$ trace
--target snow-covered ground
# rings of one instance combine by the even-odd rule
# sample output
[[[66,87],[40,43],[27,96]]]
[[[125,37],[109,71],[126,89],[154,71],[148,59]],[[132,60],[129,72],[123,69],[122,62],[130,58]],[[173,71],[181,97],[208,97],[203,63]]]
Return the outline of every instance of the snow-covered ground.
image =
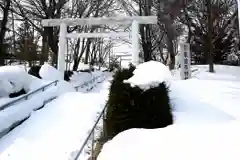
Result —
[[[170,89],[172,90],[170,94],[174,107],[175,123],[208,123],[215,122],[213,123],[226,122],[230,120],[240,119],[240,110],[239,106],[240,100],[238,97],[240,97],[240,67],[231,66],[215,65],[216,73],[208,73],[208,66],[193,66],[193,69],[198,69],[194,75],[192,79],[186,80],[176,80],[172,81]],[[179,74],[176,74],[177,79]]]
[[[42,109],[36,112],[34,112],[30,119],[15,129],[8,135],[0,140],[0,160],[15,160],[19,159],[30,160],[50,160],[54,159],[61,160],[66,160],[74,157],[77,151],[80,149],[81,145],[87,136],[89,131],[93,125],[96,118],[97,113],[101,112],[107,100],[109,82],[105,81],[97,86],[100,89],[96,88],[91,92],[87,93],[69,92],[62,95],[48,104]]]
[[[0,138],[6,134],[16,123],[18,123],[27,118],[32,114],[32,112],[44,106],[45,103],[59,96],[64,93],[69,92],[76,92],[75,87],[81,84],[87,83],[87,85],[82,87],[78,88],[77,92],[85,92],[95,86],[98,82],[102,81],[105,77],[102,72],[85,73],[85,74],[78,73],[72,77],[74,81],[68,82],[61,80],[61,74],[56,69],[46,63],[40,70],[40,75],[43,79],[39,79],[28,74],[22,67],[16,66],[5,66],[0,68],[0,82],[2,82],[0,88],[0,93],[3,97],[0,98]],[[44,85],[48,84],[59,79],[59,82],[50,86],[43,91],[39,91],[38,93],[29,96],[27,100],[24,99],[14,104],[9,107],[5,108],[5,105],[9,102],[22,97],[23,95],[19,97],[13,98],[9,98],[7,97],[9,93],[17,92],[21,90],[22,88],[28,92],[28,94]],[[100,77],[94,81],[89,83],[89,81],[95,77],[98,76]],[[77,85],[72,82],[78,82]]]
[[[240,98],[240,67],[215,65],[215,69],[216,73],[208,73],[208,66],[193,66],[192,70],[198,69],[189,80],[180,80],[180,76],[179,70],[175,71],[173,76],[170,80],[170,97],[173,104],[174,124],[165,128],[152,130],[142,129],[133,129],[120,133],[110,141],[104,145],[103,149],[98,158],[98,160],[140,160],[153,159],[176,160],[180,159],[187,160],[210,160],[214,159],[223,160],[236,160],[240,159],[240,154],[239,150],[240,146],[240,140],[239,136],[240,132]],[[155,69],[159,72],[162,70]]]
[[[0,112],[0,131],[12,124],[15,121],[31,115],[29,119],[9,133],[0,139],[0,160],[10,160],[22,159],[27,160],[44,159],[66,159],[73,158],[87,136],[88,132],[92,127],[98,114],[102,109],[106,103],[108,92],[108,87],[109,83],[106,79],[101,85],[97,83],[102,81],[104,77],[110,78],[111,74],[101,72],[91,73],[76,73],[71,78],[71,82],[60,81],[58,85],[36,95],[27,100],[12,106]],[[86,81],[91,79],[95,76],[101,76],[101,78],[96,81],[92,85],[97,86],[90,92],[86,93],[80,92],[76,92],[75,87]],[[40,75],[44,80],[53,81],[59,78],[59,73],[50,66],[47,65],[40,70]],[[35,111],[44,104],[42,103],[47,99],[54,96],[58,98],[48,103],[40,110]],[[42,80],[38,80],[33,83],[39,84]],[[12,71],[11,78],[16,73]],[[20,81],[15,81],[19,84],[23,83]],[[25,78],[30,75],[25,74]]]
[[[140,160],[153,159],[176,160],[180,159],[189,160],[210,160],[214,159],[223,160],[236,160],[240,159],[240,155],[239,151],[240,145],[240,110],[239,106],[240,102],[240,67],[215,65],[216,74],[207,72],[209,66],[192,66],[192,70],[197,70],[189,80],[180,80],[179,70],[175,71],[173,77],[167,77],[170,87],[170,96],[173,106],[174,124],[165,128],[149,130],[143,129],[132,129],[121,133],[104,145],[103,149],[97,160]],[[58,98],[50,102],[42,109],[31,113],[31,117],[25,122],[0,140],[0,160],[15,160],[19,159],[30,160],[43,160],[53,159],[64,160],[74,158],[93,125],[97,116],[104,106],[107,100],[109,81],[105,81],[101,84],[97,85],[97,88],[88,93],[79,93],[72,91],[62,92]],[[80,78],[84,75],[91,77],[85,73],[75,73],[71,79],[71,83],[73,87],[79,85]],[[164,67],[159,67],[161,68],[156,74],[144,73],[145,77],[166,78],[166,77],[160,77]],[[138,81],[133,85],[143,85],[148,82],[140,75],[143,81]],[[135,78],[140,76],[135,76],[142,73],[134,73]],[[133,84],[132,80],[135,82],[133,78],[128,81]],[[158,79],[154,79],[154,83],[158,83]],[[146,68],[142,70],[150,71]],[[96,75],[101,74],[99,71]]]

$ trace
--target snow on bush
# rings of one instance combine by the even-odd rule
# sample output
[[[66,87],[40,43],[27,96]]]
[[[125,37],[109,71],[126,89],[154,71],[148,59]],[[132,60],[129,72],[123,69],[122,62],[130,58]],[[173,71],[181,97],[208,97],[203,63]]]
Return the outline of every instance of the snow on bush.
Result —
[[[28,74],[23,67],[19,66],[2,66],[4,67],[0,67],[0,97],[8,97],[11,93],[15,93],[20,91],[23,89],[27,92],[29,92],[39,88],[51,82],[52,81],[45,81],[37,78],[33,76]]]
[[[159,85],[161,83],[171,78],[171,73],[168,67],[161,63],[161,62],[154,61],[150,61],[141,64],[137,66],[133,73],[134,75],[130,78],[128,80],[124,80],[124,83],[128,83],[131,84],[132,87],[137,86],[143,90],[147,90],[151,88],[151,87],[155,87]]]
[[[227,123],[219,125],[192,125],[173,125],[166,128],[160,129],[133,129],[125,131],[121,133],[116,136],[110,141],[104,144],[103,148],[97,159],[98,160],[167,160],[235,160],[239,160],[240,158],[239,150],[240,146],[240,140],[239,136],[240,132],[240,125],[239,121],[232,121],[231,123]]]
[[[23,89],[26,91],[30,90],[29,89],[28,87],[31,80],[31,78],[28,74],[24,69],[24,68],[17,66],[4,66],[0,67],[0,97],[6,97],[11,93],[19,92],[19,91]]]
[[[43,65],[42,64],[41,70],[40,68],[39,74],[43,80],[55,81],[56,80],[61,80],[63,79],[60,71],[57,70],[57,69],[46,63]]]

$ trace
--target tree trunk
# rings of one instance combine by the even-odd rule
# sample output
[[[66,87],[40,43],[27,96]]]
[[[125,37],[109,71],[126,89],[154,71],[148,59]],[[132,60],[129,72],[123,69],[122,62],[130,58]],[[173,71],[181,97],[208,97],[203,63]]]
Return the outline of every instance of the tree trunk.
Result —
[[[88,39],[87,41],[86,48],[87,46],[85,54],[84,64],[88,64],[89,60],[90,50],[91,43],[91,39]]]
[[[140,33],[142,42],[143,54],[144,62],[146,62],[152,60],[152,51],[151,30],[151,26],[148,24],[144,25],[140,25]],[[143,1],[139,1],[139,12],[140,16],[150,16],[151,14],[151,9],[153,5],[151,0],[145,0]]]
[[[55,66],[53,67],[57,68],[57,59],[58,61],[57,57],[58,59],[57,54],[54,54],[53,52],[52,57],[52,64],[51,62],[52,66]]]
[[[149,25],[146,25],[144,29],[144,27],[142,27],[141,35],[143,35],[142,38],[142,44],[144,55],[144,62],[146,62],[152,60],[152,49],[151,34],[151,29]]]
[[[208,58],[209,68],[209,72],[214,72],[213,57],[213,48],[212,37],[213,27],[212,14],[212,10],[211,1],[209,0],[205,0],[207,8],[208,20]]]
[[[74,55],[73,60],[74,64],[73,65],[73,71],[77,71],[79,64],[80,60],[82,56],[80,55],[81,56],[79,59],[78,53],[79,55],[80,47],[80,37],[77,41],[76,45],[74,49],[74,52],[73,57]]]
[[[47,40],[49,46],[51,49],[53,53],[53,58],[52,65],[56,66],[57,65],[58,49],[58,43],[59,39],[58,41],[58,36],[55,35],[53,27],[48,27],[46,28],[47,32],[46,30],[48,37],[47,35],[48,40],[48,42]]]
[[[170,70],[173,70],[175,67],[175,57],[174,46],[172,41],[171,38],[168,38],[168,46],[169,56],[169,60],[168,65]]]
[[[0,30],[0,66],[4,65],[5,53],[4,48],[3,50],[4,46],[4,42],[5,34],[7,30],[6,25],[7,25],[9,10],[11,2],[10,0],[8,0],[7,2],[6,0],[6,5],[3,11],[3,17],[0,27],[1,27]]]
[[[45,61],[46,62],[48,59],[48,55],[49,49],[48,44],[47,31],[45,27],[43,33],[42,38],[43,36],[42,41],[42,53],[40,59],[40,65],[43,65]]]

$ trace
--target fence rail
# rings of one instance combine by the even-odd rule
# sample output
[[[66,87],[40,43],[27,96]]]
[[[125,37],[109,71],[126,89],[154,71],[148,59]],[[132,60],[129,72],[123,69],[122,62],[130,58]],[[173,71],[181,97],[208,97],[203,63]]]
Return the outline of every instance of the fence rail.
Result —
[[[89,134],[84,141],[81,146],[79,151],[75,157],[74,160],[78,160],[81,154],[83,154],[83,151],[86,146],[87,146],[87,143],[90,139],[91,141],[91,154],[92,160],[94,159],[94,151],[95,135],[95,131],[97,128],[97,126],[102,118],[103,122],[103,124],[104,126],[105,114],[108,104],[106,104],[98,117],[97,120],[93,126]],[[103,131],[103,136],[104,134],[104,129]]]
[[[37,89],[28,93],[21,97],[13,100],[13,101],[8,102],[5,104],[0,106],[0,111],[1,111],[13,105],[14,104],[15,104],[23,100],[28,100],[29,97],[37,93],[42,91],[42,92],[44,91],[51,86],[55,85],[56,86],[58,84],[59,80],[55,80],[57,81],[54,81]]]
[[[42,91],[42,92],[49,88],[50,87],[54,85],[55,87],[58,84],[59,80],[56,80],[52,82],[39,88],[24,95],[11,101],[4,104],[0,106],[0,111],[1,111],[17,103],[22,101],[23,100],[28,100],[29,97],[37,93]],[[89,84],[93,83],[94,82],[98,79],[104,75],[99,75],[101,76],[96,76],[92,79],[90,81],[84,82],[84,83],[80,85],[75,87],[76,91],[80,90],[79,89],[79,88],[83,88],[89,86]]]
[[[80,90],[79,89],[79,88],[83,88],[88,86],[90,84],[94,82],[99,78],[103,76],[104,75],[99,75],[101,76],[96,76],[92,79],[90,81],[84,82],[84,83],[80,85],[75,87],[76,91]]]
[[[106,104],[100,114],[97,118],[97,120],[93,126],[89,134],[81,146],[81,147],[74,160],[77,160],[82,153],[83,153],[83,149],[87,146],[87,142],[92,138],[91,156],[93,157],[94,153],[95,133],[96,128],[102,118],[104,124],[104,121],[105,117],[104,117],[107,106],[107,104]],[[28,93],[25,95],[12,101],[8,102],[0,107],[0,111],[5,109],[23,100],[28,100],[29,97],[41,91],[43,92],[44,91],[51,86],[54,85],[56,86],[58,84],[59,80],[56,80],[33,91]],[[96,76],[92,79],[89,81],[85,82],[82,84],[74,88],[78,91],[78,88],[83,88],[89,86],[89,84],[94,82],[98,80],[98,79],[102,77],[104,78],[100,81],[97,82],[99,83],[103,82],[106,78],[104,74],[98,76]],[[50,99],[46,101],[45,101],[43,106],[37,109],[41,109],[47,103],[58,97],[54,97]],[[13,126],[10,127],[13,128],[14,128],[26,120],[22,120],[22,121]],[[8,133],[11,130],[8,130],[1,134],[4,135]],[[94,87],[91,87],[87,92],[91,90]],[[1,139],[1,135],[0,137]]]

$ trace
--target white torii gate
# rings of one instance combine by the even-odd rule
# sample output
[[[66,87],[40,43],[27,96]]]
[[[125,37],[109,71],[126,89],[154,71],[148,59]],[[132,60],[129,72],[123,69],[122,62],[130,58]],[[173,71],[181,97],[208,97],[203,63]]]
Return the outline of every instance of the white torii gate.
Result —
[[[134,65],[138,65],[139,61],[139,53],[140,49],[139,44],[139,24],[156,24],[157,22],[157,16],[134,16],[132,17],[105,17],[89,18],[69,19],[71,18],[61,19],[46,19],[42,20],[42,25],[45,27],[60,26],[59,40],[58,61],[58,65],[57,63],[58,70],[63,73],[61,74],[63,75],[65,68],[65,58],[64,54],[66,50],[66,39],[69,38],[97,38],[102,37],[100,38],[109,37],[131,37],[132,39],[132,62]],[[131,33],[127,32],[116,32],[104,33],[100,32],[96,33],[67,33],[67,26],[86,25],[105,25],[103,24],[108,25],[114,24],[125,25],[132,24],[132,31]]]

